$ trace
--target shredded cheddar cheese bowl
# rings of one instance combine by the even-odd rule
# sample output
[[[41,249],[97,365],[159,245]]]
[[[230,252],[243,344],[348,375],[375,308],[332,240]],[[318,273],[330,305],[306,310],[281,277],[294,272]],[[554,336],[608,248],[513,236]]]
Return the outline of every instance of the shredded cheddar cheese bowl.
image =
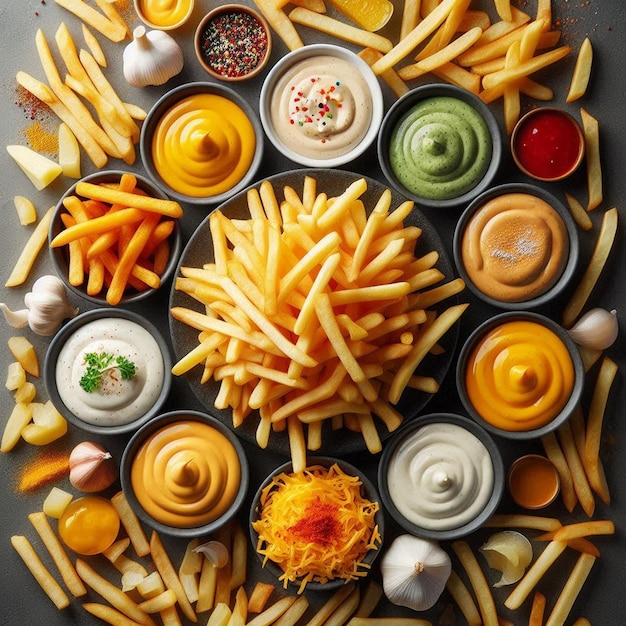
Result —
[[[264,567],[278,578],[285,588],[292,584],[301,593],[306,590],[327,590],[367,576],[373,562],[379,554],[383,539],[383,515],[376,489],[364,474],[348,463],[329,457],[315,457],[308,459],[306,470],[294,473],[290,462],[279,467],[266,478],[259,488],[253,500],[250,517],[250,530],[252,542]]]

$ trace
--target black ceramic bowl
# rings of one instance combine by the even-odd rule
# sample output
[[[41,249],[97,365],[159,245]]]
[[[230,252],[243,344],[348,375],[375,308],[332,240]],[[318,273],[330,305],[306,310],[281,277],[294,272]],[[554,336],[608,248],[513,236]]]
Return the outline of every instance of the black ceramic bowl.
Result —
[[[122,489],[132,509],[144,523],[161,533],[182,538],[191,538],[209,534],[220,528],[237,514],[247,494],[249,482],[249,465],[242,444],[229,428],[214,418],[204,413],[190,410],[178,410],[163,414],[153,419],[134,434],[126,446],[121,460],[120,477]],[[240,470],[239,482],[234,498],[220,516],[205,524],[187,527],[170,525],[156,519],[144,508],[138,499],[131,482],[131,469],[136,456],[146,441],[164,428],[172,427],[181,422],[197,422],[214,430],[225,437],[232,446],[239,462]],[[169,445],[170,450],[165,450],[152,467],[151,471],[155,471],[157,465],[161,466],[174,461],[174,455],[181,451],[173,443]],[[182,441],[186,435],[182,432],[177,441]],[[207,490],[211,488],[211,478],[215,477],[210,475]]]
[[[156,288],[149,288],[138,290],[128,285],[119,304],[123,305],[141,301],[155,294],[172,276],[182,249],[182,240],[179,222],[175,220],[174,230],[168,239],[170,244],[169,256],[166,267],[160,276],[160,286]],[[49,231],[49,242],[53,240],[55,236],[65,229],[61,215],[67,212],[63,203],[67,197],[76,195],[77,183],[84,182],[95,184],[114,184],[119,183],[121,176],[126,172],[119,170],[104,170],[86,176],[72,185],[62,196],[55,207]],[[70,291],[98,306],[108,306],[105,287],[99,294],[93,295],[87,294],[87,277],[80,286],[71,284],[69,280],[69,252],[68,245],[50,248],[50,255],[56,272]],[[165,200],[169,200],[162,190],[151,182],[145,176],[132,172],[136,179],[138,189],[153,197]]]
[[[43,373],[47,394],[57,409],[70,423],[84,431],[100,435],[119,435],[134,431],[158,414],[167,398],[171,387],[171,357],[167,343],[156,327],[142,316],[134,312],[116,308],[101,308],[84,312],[67,322],[54,336],[46,352]],[[100,394],[96,391],[87,392],[78,383],[87,368],[83,355],[90,353],[100,355],[103,351],[126,356],[136,365],[136,376],[128,383],[129,395],[127,400],[113,394]],[[75,348],[75,361],[63,371],[62,359],[66,351],[70,352]],[[74,377],[75,387],[59,391],[63,386],[62,382]],[[87,422],[82,411],[87,410],[91,412],[94,406],[98,409]],[[124,411],[128,412],[122,424],[120,420]],[[137,402],[135,396],[142,401],[139,409]],[[151,351],[155,354],[153,359],[148,358]]]
[[[510,183],[491,188],[473,200],[460,217],[455,228],[453,242],[453,253],[457,271],[473,294],[487,304],[506,310],[524,310],[537,308],[545,305],[564,292],[576,272],[580,249],[577,225],[567,207],[552,194],[535,185],[522,183]],[[483,268],[493,261],[498,271],[502,271],[506,278],[500,284],[508,289],[523,289],[524,285],[520,280],[519,287],[514,282],[516,262],[533,264],[533,272],[537,272],[541,262],[555,264],[553,277],[541,291],[524,297],[496,297],[495,292],[490,295],[476,285],[467,269],[463,258],[464,238],[470,224],[480,210],[488,203],[510,194],[523,194],[549,204],[560,221],[564,238],[562,262],[556,267],[556,257],[549,248],[542,260],[542,252],[535,248],[532,231],[548,230],[547,221],[542,221],[541,226],[530,221],[533,217],[529,207],[511,206],[511,221],[506,220],[505,212],[495,214],[484,220],[485,227],[482,231],[476,230],[480,237],[471,256],[473,263],[481,255],[500,255],[497,259],[484,258]],[[489,246],[497,241],[501,249],[496,250],[483,243],[485,231],[489,231]],[[548,245],[553,246],[556,239],[553,232]],[[525,228],[531,231],[529,237],[524,233]],[[513,225],[514,229],[508,230]]]
[[[434,413],[409,420],[386,442],[378,468],[378,485],[385,508],[402,528],[414,535],[435,540],[451,540],[466,536],[478,528],[494,513],[500,502],[505,486],[505,470],[499,449],[492,437],[481,427],[473,421],[460,415],[444,413]],[[395,491],[406,494],[427,488],[430,496],[425,492],[420,506],[425,506],[418,519],[404,507],[409,505]],[[395,482],[390,477],[390,471],[395,471],[401,458],[407,458],[408,447],[412,447],[408,477],[394,487]],[[473,489],[465,484],[465,500],[454,502],[461,477],[466,480],[474,480]],[[425,435],[420,455],[415,455],[414,442]],[[463,445],[459,437],[463,432],[467,435],[475,450]],[[451,517],[456,505],[461,507],[456,513],[465,516],[456,523]],[[443,437],[447,439],[447,449],[444,455],[437,448]],[[490,484],[481,485],[485,470],[493,475]],[[479,455],[471,453],[477,449],[484,454],[481,464],[471,465]],[[454,466],[450,450],[457,447],[458,465]],[[437,478],[445,474],[445,484]],[[445,429],[452,429],[445,435]],[[441,488],[433,489],[438,484]]]
[[[504,312],[491,318],[483,323],[472,332],[461,349],[457,364],[456,377],[457,389],[461,400],[470,417],[491,433],[507,439],[518,440],[535,439],[555,430],[569,419],[579,402],[583,391],[584,381],[584,367],[578,348],[565,329],[551,319],[536,312]],[[487,334],[507,323],[518,321],[530,322],[539,325],[552,333],[562,344],[571,361],[572,375],[572,392],[561,402],[552,402],[551,406],[556,412],[548,422],[542,425],[533,425],[526,428],[522,425],[525,419],[512,414],[506,416],[509,421],[517,419],[516,429],[500,428],[484,418],[474,405],[469,395],[465,373],[471,366],[472,354]],[[490,397],[490,405],[498,401],[495,395],[514,393],[521,396],[519,385],[514,382],[521,376],[520,372],[528,365],[532,366],[528,376],[537,376],[539,382],[534,386],[538,390],[544,390],[543,397],[552,398],[551,391],[556,389],[556,382],[551,378],[545,377],[546,384],[542,384],[542,370],[549,360],[557,360],[547,347],[547,341],[539,339],[536,334],[526,334],[519,340],[512,340],[498,347],[502,367],[506,367],[506,373],[500,376],[494,392]],[[532,352],[526,338],[531,338],[537,351]],[[536,397],[532,403],[542,402],[542,397]],[[527,424],[533,423],[528,419]]]
[[[252,183],[260,166],[264,150],[263,131],[257,114],[250,105],[239,93],[227,86],[212,82],[202,82],[198,81],[176,87],[159,98],[150,110],[142,126],[140,141],[141,160],[151,179],[171,197],[181,202],[194,205],[216,205],[229,198]],[[176,189],[166,182],[159,172],[153,159],[152,148],[154,135],[160,122],[170,109],[186,98],[202,95],[211,95],[223,98],[237,106],[251,123],[255,138],[255,143],[247,170],[228,188],[208,194],[192,195]],[[206,131],[205,123],[199,115],[197,106],[192,114],[188,116],[184,124],[180,124],[174,132],[184,134],[190,143],[195,134]],[[211,153],[202,167],[207,168],[214,167],[218,161],[222,167],[226,158],[225,148],[232,143],[225,136],[218,138],[218,152]],[[237,132],[237,124],[233,124],[229,113],[218,125],[223,124],[225,132]],[[168,162],[168,169],[183,168],[185,159],[191,158],[181,152],[175,162]],[[215,111],[215,107],[209,107],[210,118]],[[197,161],[193,167],[198,168]]]
[[[345,473],[350,476],[355,476],[359,478],[362,484],[361,489],[361,495],[370,501],[380,503],[380,499],[376,488],[363,472],[352,465],[338,458],[322,456],[307,458],[307,468],[318,466],[329,468],[335,464]],[[288,462],[273,470],[260,485],[253,499],[250,511],[250,535],[253,547],[258,546],[259,536],[251,524],[259,519],[262,493],[272,482],[275,477],[283,473],[292,473],[292,463]],[[326,591],[338,588],[348,582],[343,578],[336,578],[324,582],[314,581],[306,583],[306,591]],[[278,564],[268,559],[263,567],[278,579],[284,573]],[[363,559],[363,563],[370,566],[378,556],[381,550],[382,540],[376,549],[370,549]],[[375,514],[375,519],[381,539],[384,535],[384,514],[381,506]],[[290,581],[289,585],[297,590],[300,586],[300,581]],[[257,552],[257,556],[263,562],[264,556]]]
[[[466,90],[453,85],[436,83],[424,85],[413,89],[394,103],[384,117],[377,142],[378,159],[382,170],[389,183],[402,194],[415,201],[419,207],[438,208],[456,207],[466,204],[489,187],[498,171],[502,156],[502,139],[498,123],[492,112],[477,96]],[[471,186],[442,194],[443,186],[449,178],[453,178],[462,173],[467,173],[476,162],[476,156],[471,156],[471,150],[477,133],[464,134],[459,128],[457,119],[450,123],[446,119],[438,120],[428,115],[423,122],[413,125],[414,131],[407,152],[413,157],[416,167],[420,168],[424,177],[436,182],[439,192],[423,195],[407,188],[398,175],[391,162],[390,148],[396,128],[415,107],[430,99],[439,97],[452,98],[468,105],[484,122],[490,146],[485,148],[481,171],[477,181]],[[453,164],[447,163],[444,170],[440,169],[441,154],[452,154],[454,150],[455,157],[464,156]],[[426,171],[424,158],[420,155],[425,150],[435,156],[436,166]],[[433,139],[439,148],[433,148]]]

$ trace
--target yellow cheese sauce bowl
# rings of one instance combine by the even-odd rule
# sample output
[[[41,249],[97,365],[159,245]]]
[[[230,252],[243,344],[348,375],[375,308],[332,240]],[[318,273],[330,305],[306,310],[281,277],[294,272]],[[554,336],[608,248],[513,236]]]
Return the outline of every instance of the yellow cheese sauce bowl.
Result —
[[[538,438],[556,429],[569,419],[581,398],[584,382],[584,367],[578,348],[564,328],[549,318],[536,312],[505,312],[486,321],[471,334],[461,349],[457,366],[456,379],[459,396],[470,417],[491,433],[510,439],[525,440]]]
[[[221,203],[249,185],[255,177],[263,156],[263,132],[256,112],[239,94],[229,87],[209,82],[193,82],[176,87],[161,97],[150,110],[142,127],[140,139],[140,150],[142,162],[151,179],[170,197],[180,202],[195,205],[215,205]]]
[[[162,414],[149,422],[132,436],[123,453],[120,473],[121,485],[131,507],[140,519],[150,527],[166,535],[189,538],[211,533],[225,524],[237,514],[247,494],[249,479],[248,461],[242,445],[234,433],[217,419],[201,412],[181,409]]]

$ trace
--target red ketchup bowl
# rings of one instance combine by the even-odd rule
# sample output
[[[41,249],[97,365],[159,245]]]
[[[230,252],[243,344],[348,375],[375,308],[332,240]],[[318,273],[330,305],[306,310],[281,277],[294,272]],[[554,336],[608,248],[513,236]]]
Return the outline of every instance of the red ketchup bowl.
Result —
[[[585,148],[584,136],[579,124],[572,115],[560,109],[551,107],[540,107],[527,112],[517,123],[511,136],[511,150],[514,161],[520,170],[531,178],[546,182],[552,182],[565,179],[575,172],[584,158]]]

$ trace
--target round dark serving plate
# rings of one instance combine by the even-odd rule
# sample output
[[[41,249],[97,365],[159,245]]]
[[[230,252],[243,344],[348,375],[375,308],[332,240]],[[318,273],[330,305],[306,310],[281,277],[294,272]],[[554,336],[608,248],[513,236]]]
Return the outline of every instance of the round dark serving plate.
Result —
[[[282,198],[282,189],[286,186],[291,186],[300,194],[305,176],[316,177],[318,192],[326,192],[329,197],[339,195],[349,184],[364,176],[343,170],[300,169],[278,174],[269,178],[280,202]],[[454,276],[454,267],[439,235],[430,222],[419,210],[414,209],[405,221],[405,225],[419,226],[423,231],[417,243],[416,250],[417,257],[431,250],[439,251],[438,267],[448,280]],[[198,267],[205,263],[213,261],[213,251],[207,216],[200,224],[182,252],[176,274],[179,275],[181,266]],[[329,424],[325,424],[320,454],[336,456],[367,450],[360,434],[344,429],[332,432]],[[212,380],[204,384],[200,383],[200,368],[196,367],[185,375],[191,389],[204,408],[212,415],[232,427],[231,410],[218,410],[213,406],[220,385]],[[442,355],[426,357],[418,371],[422,374],[434,377],[441,383],[452,362],[458,335],[458,323],[440,340],[446,351]],[[176,362],[197,345],[197,331],[170,317],[170,333]],[[422,411],[432,396],[421,391],[407,390],[396,407],[407,420]],[[245,190],[218,207],[227,217],[239,219],[249,218]],[[370,210],[387,186],[366,176],[368,188],[362,199]],[[254,411],[236,431],[244,440],[254,443],[258,421],[258,412]],[[173,285],[170,297],[170,307],[184,307],[200,310],[200,305],[188,295],[176,290]],[[267,449],[280,454],[289,455],[289,444],[286,432],[278,433],[272,432]],[[392,190],[392,210],[407,199]],[[382,425],[380,431],[381,439],[389,435]],[[442,306],[449,306],[451,302],[444,302]]]

